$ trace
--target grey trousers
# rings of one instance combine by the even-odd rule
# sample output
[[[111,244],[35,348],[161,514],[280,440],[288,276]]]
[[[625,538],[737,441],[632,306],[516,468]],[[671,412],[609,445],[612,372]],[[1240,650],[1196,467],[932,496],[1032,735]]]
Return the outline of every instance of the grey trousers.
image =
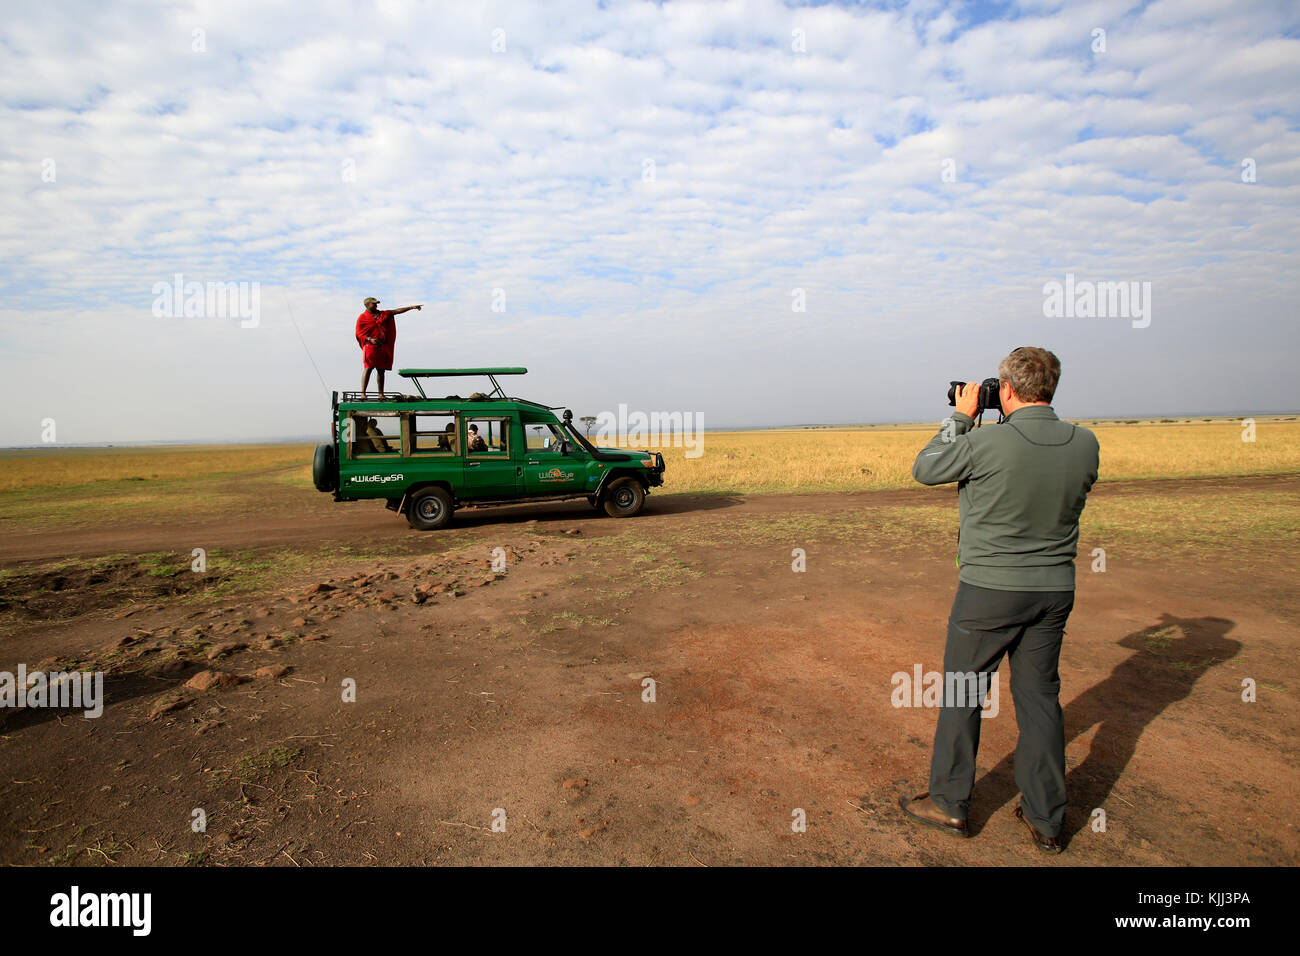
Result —
[[[944,659],[944,674],[978,672],[993,677],[1004,655],[1009,655],[1012,692],[1019,735],[1014,758],[1015,780],[1020,790],[1025,817],[1045,836],[1060,835],[1066,804],[1063,715],[1059,702],[1058,664],[1064,628],[1074,604],[1074,592],[1003,591],[978,587],[961,582],[950,613]],[[982,718],[976,701],[944,699],[936,728],[928,789],[934,803],[953,817],[966,819],[974,781]]]

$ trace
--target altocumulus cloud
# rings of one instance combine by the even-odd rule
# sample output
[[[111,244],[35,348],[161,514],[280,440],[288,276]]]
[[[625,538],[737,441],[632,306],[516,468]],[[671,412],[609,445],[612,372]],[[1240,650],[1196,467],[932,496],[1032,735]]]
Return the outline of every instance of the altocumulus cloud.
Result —
[[[41,418],[55,417],[61,441],[255,438],[320,430],[322,391],[291,318],[331,387],[355,387],[360,365],[350,329],[364,295],[427,307],[400,320],[398,364],[530,364],[529,394],[570,403],[579,415],[617,407],[696,409],[718,424],[937,417],[947,379],[985,375],[1009,348],[1032,341],[1058,349],[1067,368],[1059,407],[1068,414],[1293,408],[1300,154],[1295,90],[1300,88],[1300,15],[1292,2],[1032,3],[790,6],[782,3],[298,4],[266,10],[258,3],[28,5],[6,12],[0,64],[0,344],[8,399],[0,410],[0,444],[38,443]],[[1152,282],[1153,323],[1044,318],[1042,286],[1071,273],[1090,280]],[[262,320],[155,317],[152,288],[179,273],[190,281],[260,283]],[[1188,397],[1185,386],[1210,374],[1203,396]],[[493,289],[504,290],[505,312],[492,312]]]

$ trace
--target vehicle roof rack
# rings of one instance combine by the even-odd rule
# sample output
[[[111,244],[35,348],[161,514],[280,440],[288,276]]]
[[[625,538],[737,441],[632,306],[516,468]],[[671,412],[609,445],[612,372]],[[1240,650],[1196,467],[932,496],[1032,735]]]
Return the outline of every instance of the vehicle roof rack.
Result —
[[[411,380],[423,397],[427,398],[420,379],[425,378],[458,377],[486,375],[494,388],[488,397],[508,399],[502,387],[497,381],[495,376],[526,374],[527,369],[523,367],[485,367],[480,368],[446,369],[427,369],[407,368],[398,370],[399,375]]]
[[[396,392],[366,393],[355,391],[344,391],[336,394],[339,401],[350,403],[369,402],[392,402],[415,401],[417,397]]]

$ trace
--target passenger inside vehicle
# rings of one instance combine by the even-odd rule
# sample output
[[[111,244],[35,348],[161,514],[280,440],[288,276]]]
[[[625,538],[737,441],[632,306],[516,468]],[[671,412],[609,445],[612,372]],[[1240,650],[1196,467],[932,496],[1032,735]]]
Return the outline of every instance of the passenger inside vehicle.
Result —
[[[354,439],[353,450],[354,454],[377,454],[392,453],[393,449],[388,441],[384,436],[375,419],[359,415],[354,417]]]
[[[484,452],[490,450],[487,441],[479,435],[477,424],[469,424],[468,431],[467,447],[469,452]]]
[[[454,454],[457,452],[457,443],[458,437],[455,432],[455,427],[454,423],[448,422],[443,435],[439,436],[438,445],[439,450],[449,451]]]

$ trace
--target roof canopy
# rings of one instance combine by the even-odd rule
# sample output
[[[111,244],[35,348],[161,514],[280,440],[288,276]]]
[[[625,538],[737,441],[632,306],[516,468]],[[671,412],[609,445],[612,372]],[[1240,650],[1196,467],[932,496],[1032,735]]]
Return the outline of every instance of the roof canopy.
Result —
[[[438,369],[400,369],[398,374],[413,381],[422,397],[427,397],[420,381],[421,378],[456,377],[486,375],[492,384],[491,397],[506,398],[505,392],[497,381],[495,376],[525,374],[528,369],[521,367],[486,367],[482,368]]]
[[[422,369],[406,368],[398,370],[400,375],[407,378],[432,377],[448,377],[482,375],[504,375],[525,374],[528,369],[521,367],[487,367],[483,368],[435,369]]]

